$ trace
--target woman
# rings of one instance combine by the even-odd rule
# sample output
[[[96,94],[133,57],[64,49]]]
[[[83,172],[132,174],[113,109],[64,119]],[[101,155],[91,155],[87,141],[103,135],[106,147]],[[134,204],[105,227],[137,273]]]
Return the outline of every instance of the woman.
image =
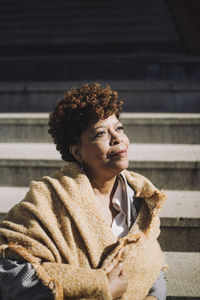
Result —
[[[91,298],[100,299],[114,299],[122,297],[122,299],[165,299],[165,285],[161,269],[164,267],[164,256],[158,244],[159,226],[158,210],[165,197],[164,193],[155,188],[147,179],[138,174],[126,171],[128,167],[128,151],[129,141],[123,130],[123,126],[119,119],[122,103],[118,98],[117,92],[113,91],[108,87],[102,87],[98,84],[86,85],[67,91],[63,99],[59,101],[55,110],[50,116],[49,124],[52,137],[63,159],[69,163],[51,177],[46,176],[39,180],[31,182],[30,189],[23,201],[15,206],[7,215],[0,227],[1,260],[0,279],[2,299],[47,299]]]

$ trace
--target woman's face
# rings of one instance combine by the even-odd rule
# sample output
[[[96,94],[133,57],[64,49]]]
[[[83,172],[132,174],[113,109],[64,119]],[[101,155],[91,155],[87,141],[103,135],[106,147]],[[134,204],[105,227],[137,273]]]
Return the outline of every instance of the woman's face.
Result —
[[[79,161],[83,164],[85,171],[94,176],[111,176],[119,174],[120,172],[128,167],[128,154],[129,140],[123,130],[123,125],[117,118],[114,114],[103,120],[99,120],[95,122],[91,122],[86,130],[82,133],[80,141],[77,150],[79,157]]]

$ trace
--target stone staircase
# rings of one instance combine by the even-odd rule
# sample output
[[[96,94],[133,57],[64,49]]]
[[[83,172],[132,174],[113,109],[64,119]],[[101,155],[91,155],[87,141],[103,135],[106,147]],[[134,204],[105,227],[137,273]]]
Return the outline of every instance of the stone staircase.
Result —
[[[185,300],[200,299],[200,188],[200,114],[148,113],[123,113],[122,121],[129,136],[131,144],[129,153],[130,169],[143,174],[153,181],[160,188],[164,188],[168,195],[168,201],[160,213],[161,221],[161,233],[159,240],[163,249],[166,253],[167,261],[170,267],[166,274],[168,290],[168,300]],[[47,134],[47,127],[48,113],[0,113],[0,192],[1,196],[0,207],[0,213],[1,219],[9,209],[23,198],[28,188],[30,180],[39,178],[44,175],[48,175],[52,173],[64,164]]]
[[[151,51],[162,52],[181,51],[183,45],[175,27],[167,2],[164,0],[137,0],[133,1],[129,0],[113,0],[109,1],[103,0],[99,1],[85,0],[87,1],[76,0],[72,2],[47,0],[41,1],[37,0],[33,1],[18,0],[17,4],[15,0],[2,0],[0,4],[1,11],[0,30],[2,53],[7,56],[13,53],[10,46],[14,46],[16,55],[24,56],[25,55],[48,55],[84,53],[90,54],[100,52],[108,53],[119,52],[147,52]],[[122,44],[127,45],[128,49],[122,49]],[[156,47],[152,44],[156,42]]]
[[[13,0],[1,0],[0,5],[0,45],[1,49],[0,58],[0,80],[4,81],[8,80],[47,81],[100,79],[160,79],[164,80],[187,79],[199,80],[200,75],[200,58],[188,56],[190,49],[174,19],[168,0],[108,0],[85,1],[77,0],[72,2],[61,0],[56,1],[50,0],[37,1]]]

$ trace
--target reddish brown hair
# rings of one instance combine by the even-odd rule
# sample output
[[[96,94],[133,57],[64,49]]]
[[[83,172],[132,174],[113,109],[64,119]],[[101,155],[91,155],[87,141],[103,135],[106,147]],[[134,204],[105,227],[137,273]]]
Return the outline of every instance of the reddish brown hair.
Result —
[[[50,128],[48,132],[52,135],[55,144],[57,149],[61,154],[63,160],[68,161],[75,161],[69,150],[69,146],[77,143],[78,142],[83,131],[86,129],[89,122],[92,118],[105,119],[114,113],[119,119],[119,115],[122,109],[123,103],[122,101],[118,99],[118,92],[111,90],[110,86],[102,87],[100,84],[94,83],[92,84],[85,84],[80,87],[71,89],[67,91],[63,98],[58,103],[54,111],[50,114],[49,123],[48,123]]]

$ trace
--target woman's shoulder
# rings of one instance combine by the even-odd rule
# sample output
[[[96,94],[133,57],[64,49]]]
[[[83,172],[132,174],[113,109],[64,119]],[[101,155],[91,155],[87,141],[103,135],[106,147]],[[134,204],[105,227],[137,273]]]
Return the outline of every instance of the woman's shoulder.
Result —
[[[42,177],[37,180],[32,180],[30,183],[28,191],[23,201],[34,202],[42,200],[43,202],[48,199],[52,201],[56,198],[56,194],[61,194],[64,190],[66,193],[68,189],[74,185],[74,182],[79,181],[79,178],[82,173],[80,167],[75,163],[68,163],[52,174],[48,175]]]

